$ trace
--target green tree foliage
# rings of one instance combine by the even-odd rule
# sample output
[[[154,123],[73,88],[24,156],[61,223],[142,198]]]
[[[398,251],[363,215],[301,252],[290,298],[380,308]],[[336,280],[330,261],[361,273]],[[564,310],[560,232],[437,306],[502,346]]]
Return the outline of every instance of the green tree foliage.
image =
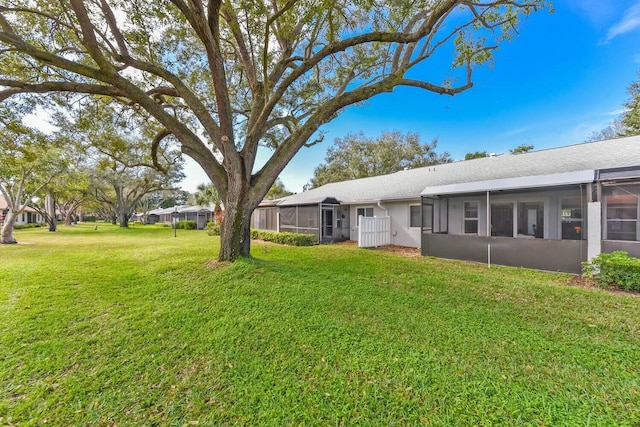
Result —
[[[474,159],[487,157],[488,155],[487,151],[477,151],[473,152],[470,152],[465,154],[465,156],[464,160],[470,160]]]
[[[210,204],[217,205],[221,205],[221,199],[219,194],[216,188],[211,184],[200,183],[197,187],[197,191],[193,195],[193,200],[196,205],[202,206],[206,206]]]
[[[294,194],[287,189],[282,181],[278,178],[277,178],[265,196],[265,199],[271,200],[276,199]]]
[[[66,171],[67,162],[63,155],[61,139],[48,136],[22,124],[16,116],[12,120],[0,122],[0,193],[7,203],[7,211],[4,215],[2,230],[0,234],[0,243],[5,244],[17,243],[12,234],[17,217],[40,192],[60,175]]]
[[[341,2],[276,0],[266,2],[158,0],[101,1],[59,0],[11,0],[11,6],[0,6],[0,101],[23,93],[64,93],[74,103],[87,93],[113,98],[144,112],[158,129],[147,148],[171,135],[180,143],[182,152],[195,160],[204,169],[224,200],[226,220],[221,230],[220,261],[250,255],[250,216],[286,165],[299,150],[322,139],[322,125],[332,120],[346,107],[402,86],[427,90],[437,94],[455,95],[471,88],[473,67],[491,60],[493,49],[516,34],[520,19],[548,5],[546,0],[501,1],[398,0],[394,2],[351,0]],[[439,53],[450,54],[454,73],[444,66],[446,76],[409,72]],[[260,167],[255,164],[260,145],[270,148],[271,157]]]
[[[91,170],[90,177],[91,189],[98,201],[107,207],[112,220],[117,219],[121,227],[127,227],[129,218],[145,195],[161,190],[170,189],[183,178],[181,155],[169,136],[152,142],[153,149],[149,151],[148,144],[156,130],[153,122],[148,122],[147,117],[131,110],[123,109],[118,105],[110,103],[89,101],[81,106],[84,108],[72,110],[71,115],[59,115],[57,125],[80,144],[80,148],[86,155],[86,161]]]
[[[628,90],[630,97],[625,104],[627,111],[624,112],[622,116],[622,123],[626,129],[625,130],[625,136],[638,135],[640,134],[640,80],[631,83]],[[640,78],[640,73],[638,73],[638,77]]]
[[[221,224],[222,220],[222,211],[221,206],[222,200],[216,188],[211,184],[206,184],[202,183],[197,186],[197,191],[193,195],[192,199],[195,204],[201,206],[207,206],[211,204],[214,204],[213,217],[209,220],[213,221],[215,220],[217,224]]]
[[[164,208],[162,209],[176,206],[185,205],[189,204],[192,195],[187,191],[179,189],[172,189],[168,190],[164,190],[156,193],[156,194],[160,194],[162,198],[159,202],[157,207]]]
[[[336,139],[333,146],[328,149],[325,159],[325,163],[316,168],[311,183],[312,189],[328,183],[393,173],[408,168],[414,168],[443,163],[451,162],[451,156],[446,152],[440,154],[436,153],[437,140],[433,140],[430,144],[422,144],[418,134],[407,133],[403,134],[398,131],[385,132],[379,137],[374,139],[365,137],[363,133],[352,134]]]
[[[591,133],[585,140],[585,142],[590,142],[618,138],[627,136],[640,135],[640,80],[630,83],[627,89],[630,98],[624,104],[626,110],[622,114],[620,118],[613,121],[613,123],[602,129]],[[640,77],[640,72],[637,76]]]
[[[533,150],[535,146],[531,145],[522,144],[508,151],[513,154],[520,154],[527,153]]]

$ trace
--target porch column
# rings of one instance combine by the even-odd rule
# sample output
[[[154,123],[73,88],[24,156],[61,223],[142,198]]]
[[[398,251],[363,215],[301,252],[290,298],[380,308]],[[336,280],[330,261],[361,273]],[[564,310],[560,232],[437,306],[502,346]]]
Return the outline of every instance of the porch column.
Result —
[[[491,236],[491,212],[490,197],[490,193],[488,190],[486,193],[486,236]]]
[[[601,202],[589,202],[587,212],[587,260],[590,261],[595,257],[601,253],[602,227],[601,214],[602,216],[601,206]]]

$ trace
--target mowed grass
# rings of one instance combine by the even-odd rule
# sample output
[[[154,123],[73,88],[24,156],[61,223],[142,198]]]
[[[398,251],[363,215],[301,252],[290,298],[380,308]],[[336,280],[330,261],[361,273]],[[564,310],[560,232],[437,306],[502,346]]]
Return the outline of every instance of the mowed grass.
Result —
[[[15,232],[21,244],[0,247],[0,425],[158,425],[287,425],[578,426],[640,426],[640,298],[569,286],[569,276],[417,257],[411,258],[339,244],[302,248],[253,242],[253,259],[222,265],[210,262],[217,254],[219,241],[202,232],[178,230],[177,239],[169,228],[137,227],[126,230],[102,224],[97,229],[87,225],[63,228],[55,233],[35,229]]]

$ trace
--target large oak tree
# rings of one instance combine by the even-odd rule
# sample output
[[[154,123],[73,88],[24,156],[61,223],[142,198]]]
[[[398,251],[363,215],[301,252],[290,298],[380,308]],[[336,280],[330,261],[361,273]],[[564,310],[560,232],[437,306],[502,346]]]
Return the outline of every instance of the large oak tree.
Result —
[[[169,134],[180,142],[182,152],[197,161],[220,192],[226,210],[219,257],[223,261],[250,254],[250,215],[286,165],[301,148],[321,139],[320,128],[346,107],[401,86],[424,89],[439,94],[454,95],[472,87],[472,66],[490,60],[492,49],[515,32],[519,18],[547,5],[545,0],[206,0],[56,0],[7,0],[0,7],[0,101],[17,94],[59,92],[105,95],[146,111],[162,128],[149,144],[150,148]],[[453,51],[452,64],[460,69],[459,82],[449,69],[416,69],[444,48],[443,55]],[[260,144],[270,148],[270,158],[263,164],[255,163]]]

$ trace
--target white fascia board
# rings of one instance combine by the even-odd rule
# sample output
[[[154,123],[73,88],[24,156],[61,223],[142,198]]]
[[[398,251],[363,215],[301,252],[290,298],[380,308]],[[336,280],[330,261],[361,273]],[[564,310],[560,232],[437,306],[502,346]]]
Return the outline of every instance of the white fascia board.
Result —
[[[484,192],[489,191],[524,189],[566,185],[594,182],[595,170],[584,170],[571,172],[543,175],[508,178],[445,185],[426,187],[420,195],[425,196],[448,195],[456,194]]]

